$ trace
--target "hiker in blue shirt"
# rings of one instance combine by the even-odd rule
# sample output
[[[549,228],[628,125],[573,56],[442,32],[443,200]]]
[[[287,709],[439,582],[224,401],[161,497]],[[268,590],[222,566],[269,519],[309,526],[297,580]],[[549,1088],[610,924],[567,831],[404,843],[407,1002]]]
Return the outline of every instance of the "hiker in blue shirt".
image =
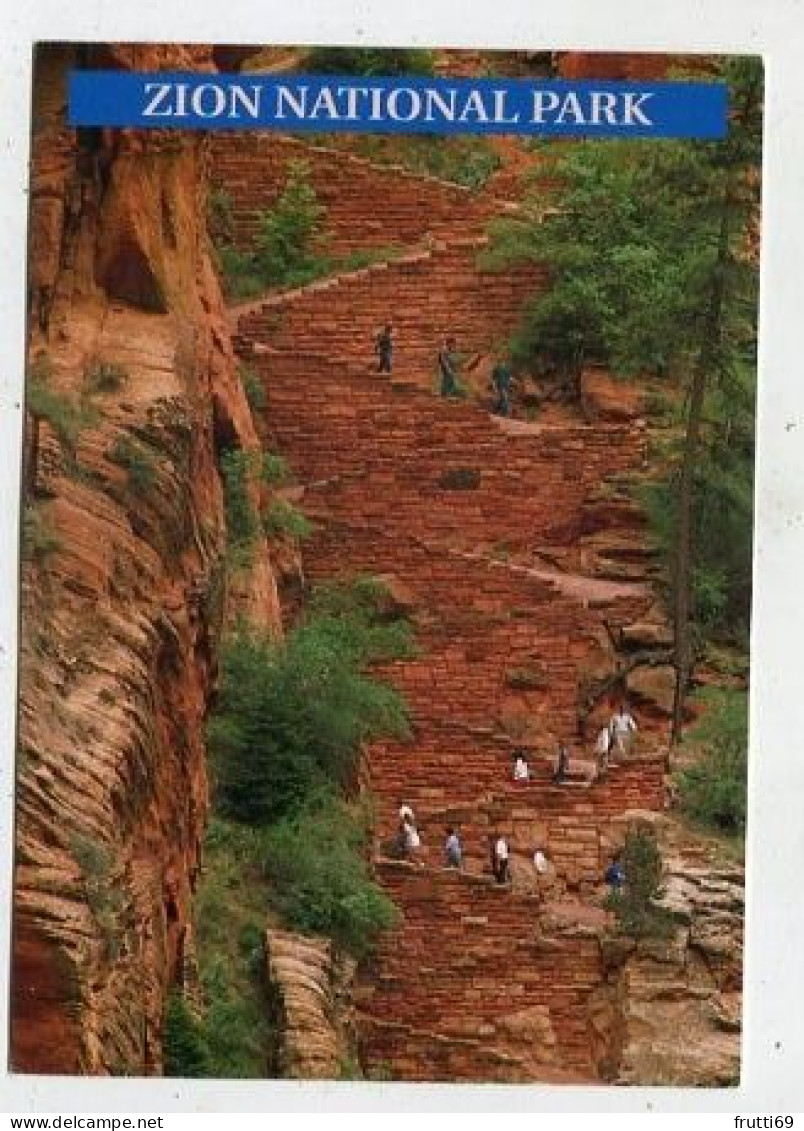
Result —
[[[620,856],[618,852],[612,859],[606,870],[604,877],[611,890],[612,894],[620,892],[625,882],[625,874],[620,861]]]
[[[446,863],[448,867],[460,868],[462,861],[462,853],[460,841],[454,829],[450,827],[446,829],[447,837],[445,845],[445,851]]]

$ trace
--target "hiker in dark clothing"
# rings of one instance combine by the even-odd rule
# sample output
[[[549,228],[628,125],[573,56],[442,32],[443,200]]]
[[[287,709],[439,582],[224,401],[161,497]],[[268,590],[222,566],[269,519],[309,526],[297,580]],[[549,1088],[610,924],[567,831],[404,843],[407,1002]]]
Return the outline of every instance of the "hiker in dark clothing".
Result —
[[[620,854],[616,853],[606,870],[604,876],[605,881],[609,886],[612,895],[616,895],[620,893],[625,883],[625,877],[624,870],[621,863]]]
[[[492,381],[496,395],[493,412],[504,417],[509,417],[511,412],[511,392],[512,376],[511,369],[504,360],[496,364],[492,373]]]
[[[438,355],[438,364],[440,379],[440,393],[442,397],[456,396],[458,392],[457,373],[457,357],[455,351],[456,343],[454,337],[448,337]]]
[[[383,329],[377,336],[375,345],[376,351],[379,357],[379,364],[378,371],[381,373],[391,373],[392,369],[393,341],[393,328],[391,324],[386,324]]]
[[[559,742],[558,753],[555,773],[552,780],[554,784],[560,784],[566,781],[569,773],[570,753],[568,747],[564,742]]]

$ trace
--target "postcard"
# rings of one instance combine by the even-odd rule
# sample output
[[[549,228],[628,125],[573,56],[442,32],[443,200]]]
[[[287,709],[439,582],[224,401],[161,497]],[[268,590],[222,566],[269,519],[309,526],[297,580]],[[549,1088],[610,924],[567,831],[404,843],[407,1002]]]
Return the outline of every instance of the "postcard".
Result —
[[[740,1082],[764,67],[754,55],[152,43],[38,42],[33,72],[9,1069],[15,1074],[464,1084],[736,1087]]]

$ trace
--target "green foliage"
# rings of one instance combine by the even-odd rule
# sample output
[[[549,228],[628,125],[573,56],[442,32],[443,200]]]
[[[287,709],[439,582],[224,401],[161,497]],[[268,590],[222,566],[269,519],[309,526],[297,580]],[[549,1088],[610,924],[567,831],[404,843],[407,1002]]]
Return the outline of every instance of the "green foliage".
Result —
[[[210,1055],[203,1024],[193,1017],[181,992],[174,989],[168,996],[164,1019],[163,1042],[164,1076],[190,1078],[206,1077],[211,1074]]]
[[[21,547],[21,557],[23,561],[31,561],[40,564],[44,564],[50,556],[61,548],[61,541],[53,532],[46,514],[40,505],[30,504],[25,507],[23,517]]]
[[[211,189],[207,202],[207,224],[209,232],[214,244],[219,247],[232,244],[234,236],[234,227],[233,204],[231,196],[225,189],[216,186]]]
[[[243,251],[230,244],[216,245],[215,256],[222,281],[225,295],[229,300],[242,301],[258,296],[266,290],[267,285],[260,272],[256,269],[253,252]]]
[[[305,540],[311,536],[313,528],[308,519],[292,504],[285,499],[275,498],[270,503],[263,516],[263,527],[266,534],[270,537],[286,537],[299,541]]]
[[[89,836],[77,834],[71,838],[70,845],[74,857],[81,870],[87,902],[105,942],[107,953],[112,959],[117,956],[120,930],[119,918],[123,908],[123,895],[113,876],[114,857],[111,851],[101,842]]]
[[[216,236],[215,253],[226,296],[236,301],[254,297],[273,287],[299,287],[336,272],[353,270],[395,258],[401,250],[393,246],[362,249],[341,257],[333,256],[329,251],[323,224],[326,210],[321,206],[311,181],[309,165],[303,161],[293,161],[288,164],[287,180],[273,207],[260,213],[258,219],[258,230],[252,249],[240,250],[221,235]],[[265,408],[264,391],[255,380],[243,375],[243,382],[252,407]],[[220,225],[212,231],[224,231]]]
[[[425,135],[388,136],[384,135],[362,135],[357,139],[356,149],[359,154],[380,165],[398,165],[414,173],[430,176],[475,190],[483,188],[489,179],[501,166],[500,158],[487,139],[465,135],[445,136]]]
[[[117,392],[125,386],[129,377],[128,371],[121,365],[114,363],[102,361],[97,361],[90,366],[85,373],[84,389],[88,396]]]
[[[377,247],[357,249],[332,261],[334,270],[345,272],[362,269],[377,263],[391,262],[399,257],[404,249],[394,245],[385,245]]]
[[[724,141],[590,142],[571,147],[556,163],[557,207],[545,209],[543,198],[534,198],[521,214],[494,223],[488,263],[501,268],[515,262],[539,263],[549,269],[551,288],[533,297],[511,348],[517,366],[534,371],[554,368],[575,381],[588,361],[602,362],[621,374],[652,373],[663,379],[679,404],[685,387],[706,390],[701,435],[690,433],[684,446],[656,451],[668,481],[649,489],[648,508],[655,540],[664,553],[676,594],[692,590],[692,633],[686,622],[676,627],[681,644],[713,637],[746,637],[750,603],[757,268],[748,249],[758,207],[761,67],[753,60],[725,62],[722,75],[731,86],[731,130]],[[691,514],[691,558],[680,517]],[[682,467],[692,468],[691,482],[678,474]],[[684,420],[692,401],[684,402]]]
[[[298,286],[310,281],[320,273],[319,259],[323,252],[322,222],[326,211],[319,203],[310,179],[310,167],[303,161],[289,162],[287,181],[273,208],[262,213],[259,218],[258,233],[255,240],[254,263],[258,273],[267,285]]]
[[[397,912],[392,902],[370,878],[365,858],[366,830],[344,804],[331,797],[321,797],[271,828],[266,838],[265,870],[269,881],[272,901],[290,927],[302,932],[327,935],[341,948],[360,958],[369,950],[380,933],[391,928],[397,920]]]
[[[52,389],[53,368],[48,355],[42,355],[34,362],[28,378],[26,396],[26,408],[34,419],[44,421],[48,424],[59,441],[69,452],[73,453],[81,431],[88,423],[88,416],[85,406],[76,403],[68,396]]]
[[[703,751],[695,765],[676,775],[681,807],[690,818],[714,829],[734,835],[741,835],[745,832],[747,792],[747,743],[748,737],[747,692],[739,689],[720,689],[709,691],[701,696],[704,708],[701,720],[688,736],[685,745]]]
[[[239,365],[238,372],[248,402],[252,410],[256,412],[263,412],[267,405],[267,399],[265,389],[257,373],[246,365]]]
[[[304,70],[310,73],[375,76],[418,75],[429,75],[433,73],[434,52],[419,48],[404,48],[396,49],[323,46],[312,48],[305,59]]]
[[[272,821],[298,810],[311,795],[324,785],[342,789],[350,783],[361,744],[383,734],[403,735],[408,732],[405,706],[396,691],[364,674],[369,663],[400,653],[406,638],[395,623],[383,625],[356,603],[353,612],[314,612],[281,643],[243,628],[224,647],[220,693],[208,730],[219,811],[223,816],[254,824]]]
[[[253,546],[259,530],[258,515],[249,498],[249,483],[254,461],[254,454],[238,449],[224,451],[220,458],[220,466],[223,482],[224,505],[228,545],[229,549],[235,552],[239,549],[249,549]]]
[[[670,913],[655,904],[655,900],[660,894],[662,878],[662,860],[655,834],[649,827],[638,826],[629,829],[620,859],[625,878],[623,890],[609,894],[607,905],[614,912],[619,931],[635,938],[655,937],[665,938],[673,934],[674,922]]]
[[[279,486],[287,484],[292,478],[287,462],[282,456],[276,453],[264,452],[262,461],[261,475],[263,482],[269,485]]]
[[[262,841],[260,832],[214,817],[209,824],[204,846],[203,867],[195,902],[196,943],[204,1008],[202,1032],[209,1056],[209,1076],[234,1078],[261,1078],[270,1072],[276,1039],[266,1006],[262,939],[269,896],[262,867]]]
[[[109,457],[114,462],[126,470],[128,485],[132,492],[140,497],[153,491],[157,483],[157,470],[153,459],[145,447],[127,436],[121,436],[115,443]]]

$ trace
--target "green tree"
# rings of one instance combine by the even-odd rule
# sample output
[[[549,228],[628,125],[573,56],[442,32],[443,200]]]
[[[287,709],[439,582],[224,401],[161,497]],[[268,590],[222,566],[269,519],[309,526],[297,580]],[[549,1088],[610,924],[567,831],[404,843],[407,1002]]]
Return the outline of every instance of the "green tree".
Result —
[[[181,992],[174,989],[168,996],[164,1019],[163,1042],[164,1076],[171,1077],[200,1078],[210,1075],[211,1070],[210,1057],[202,1023],[194,1018]]]
[[[304,161],[289,162],[287,181],[274,206],[260,215],[253,262],[261,278],[269,285],[278,284],[298,285],[305,282],[319,272],[323,242],[322,225],[326,210],[320,204],[310,178],[310,166]]]
[[[702,753],[694,765],[678,774],[677,781],[681,808],[694,820],[726,833],[740,836],[745,830],[747,794],[747,694],[743,689],[717,689],[702,695],[705,710],[700,721],[688,734],[685,744]]]
[[[344,789],[351,784],[361,743],[384,734],[401,735],[408,733],[405,705],[394,689],[365,674],[369,663],[401,654],[408,637],[397,625],[377,625],[369,614],[357,607],[351,612],[312,614],[281,643],[242,627],[224,648],[219,698],[208,731],[220,815],[248,823],[264,824],[298,810],[321,786]]]
[[[759,148],[761,136],[761,63],[742,59],[725,63],[721,77],[729,83],[731,95],[730,129],[724,141],[614,142],[578,144],[556,165],[559,199],[554,209],[533,201],[522,215],[495,223],[489,263],[500,266],[519,260],[547,265],[551,284],[545,294],[534,296],[514,343],[515,359],[532,367],[547,359],[576,382],[586,361],[604,362],[620,373],[650,372],[663,375],[684,390],[684,436],[673,477],[674,503],[672,570],[676,680],[673,734],[678,737],[694,654],[691,628],[694,573],[712,589],[713,573],[702,572],[694,526],[696,495],[724,469],[722,453],[706,467],[701,454],[718,443],[719,426],[709,427],[704,408],[747,374],[753,391],[757,271],[751,253],[751,233],[757,214]],[[732,487],[746,497],[746,476],[742,470]],[[750,559],[750,544],[737,548],[743,564]]]
[[[305,69],[311,73],[389,76],[409,74],[427,75],[433,72],[434,57],[432,52],[426,49],[400,48],[315,47],[309,52],[305,64]]]
[[[650,937],[665,937],[673,931],[672,915],[655,903],[661,892],[663,866],[660,850],[653,829],[637,825],[628,831],[620,859],[625,879],[622,890],[608,896],[608,906],[614,912],[620,931],[635,938]]]
[[[399,918],[395,906],[370,876],[365,857],[367,831],[364,823],[342,802],[324,796],[312,800],[301,810],[271,828],[265,840],[265,869],[273,903],[291,928],[302,932],[328,935],[338,946],[359,958],[369,950],[379,934],[391,928]]]

